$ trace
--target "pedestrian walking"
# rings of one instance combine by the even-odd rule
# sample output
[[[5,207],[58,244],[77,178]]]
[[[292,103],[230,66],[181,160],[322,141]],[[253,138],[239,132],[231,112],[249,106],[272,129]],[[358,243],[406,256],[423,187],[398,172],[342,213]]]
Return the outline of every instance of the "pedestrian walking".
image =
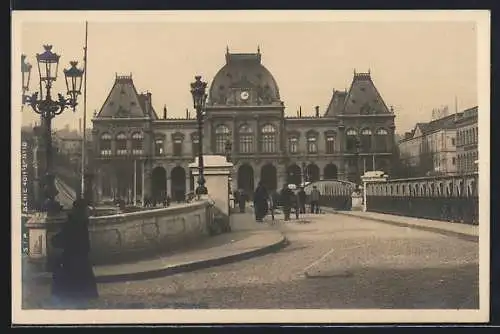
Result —
[[[303,186],[301,186],[298,192],[298,198],[299,210],[300,214],[305,214],[306,212],[306,194]]]
[[[291,210],[294,199],[294,195],[288,184],[284,184],[283,188],[282,188],[280,196],[281,202],[283,208],[284,216],[284,220],[289,222],[290,218]]]
[[[239,189],[238,192],[238,202],[240,213],[244,213],[246,208],[246,203],[248,199],[246,192],[242,189]]]
[[[268,210],[268,194],[266,189],[261,181],[259,181],[258,185],[255,191],[253,201],[254,205],[255,217],[257,222],[262,222]]]
[[[319,214],[320,209],[319,208],[320,193],[316,186],[313,186],[313,188],[310,195],[310,205],[311,213],[314,213]]]
[[[89,221],[89,214],[86,200],[82,199],[78,199],[73,203],[73,207],[61,231],[52,238],[53,247],[62,249],[62,254],[54,264],[53,270],[52,295],[56,300],[70,306],[83,305],[90,300],[98,297],[98,293],[95,276],[89,254],[90,252],[90,243],[88,227]]]

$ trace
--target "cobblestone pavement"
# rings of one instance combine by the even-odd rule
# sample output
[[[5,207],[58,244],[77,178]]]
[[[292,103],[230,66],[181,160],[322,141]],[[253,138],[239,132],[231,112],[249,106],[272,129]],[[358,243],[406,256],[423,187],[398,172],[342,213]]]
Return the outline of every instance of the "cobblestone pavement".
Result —
[[[478,243],[439,234],[364,220],[354,217],[324,214],[326,215],[306,215],[303,223],[279,221],[272,226],[282,231],[291,242],[289,246],[278,252],[227,265],[151,280],[99,284],[100,299],[90,307],[103,308],[325,308],[350,309],[354,308],[467,309],[479,308],[478,285],[479,280],[478,255]],[[48,294],[48,286],[32,286],[31,291],[25,290],[26,307],[40,307],[40,296]]]

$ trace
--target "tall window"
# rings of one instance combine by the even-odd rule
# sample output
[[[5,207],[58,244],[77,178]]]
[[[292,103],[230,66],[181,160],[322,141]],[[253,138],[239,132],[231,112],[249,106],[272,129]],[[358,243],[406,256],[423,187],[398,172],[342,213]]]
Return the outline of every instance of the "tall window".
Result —
[[[262,152],[267,153],[271,153],[276,151],[276,130],[274,126],[270,124],[266,124],[262,129]]]
[[[139,132],[137,132],[132,135],[132,154],[137,155],[142,155],[143,153],[143,134]]]
[[[326,153],[329,154],[333,154],[335,151],[335,135],[331,133],[326,135]]]
[[[199,140],[198,133],[193,133],[191,136],[192,146],[192,150],[193,156],[197,156],[199,152]]]
[[[366,152],[370,152],[372,148],[372,131],[369,129],[366,128],[361,131],[361,141],[362,151]]]
[[[239,128],[239,149],[240,153],[251,153],[254,151],[253,138],[253,131],[252,129],[249,125],[245,124]]]
[[[106,133],[105,133],[101,135],[100,142],[100,151],[101,155],[106,156],[108,156],[112,154],[111,145],[111,140],[112,138],[110,134]]]
[[[173,155],[176,156],[182,156],[183,150],[182,151],[183,141],[183,137],[179,135],[174,135],[172,139],[173,139]]]
[[[377,151],[380,152],[386,152],[387,150],[387,139],[388,133],[386,129],[381,128],[376,131],[376,133],[375,138]]]
[[[159,156],[164,154],[164,140],[161,138],[156,138],[155,141],[155,155]]]
[[[298,152],[298,137],[296,136],[292,136],[288,138],[289,146],[289,152],[293,154],[299,153]]]
[[[308,133],[307,138],[307,152],[310,154],[314,154],[318,152],[317,141],[317,135],[318,134],[310,132],[312,133]]]
[[[228,127],[224,125],[220,125],[216,128],[215,133],[215,153],[220,154],[224,154],[225,156],[225,149],[226,143],[230,138],[230,131]]]
[[[356,130],[352,129],[350,129],[346,131],[346,150],[352,152],[354,152],[356,149],[356,138],[357,134]]]
[[[118,155],[126,155],[127,153],[127,138],[125,134],[123,133],[121,133],[117,135],[116,140],[116,150]]]

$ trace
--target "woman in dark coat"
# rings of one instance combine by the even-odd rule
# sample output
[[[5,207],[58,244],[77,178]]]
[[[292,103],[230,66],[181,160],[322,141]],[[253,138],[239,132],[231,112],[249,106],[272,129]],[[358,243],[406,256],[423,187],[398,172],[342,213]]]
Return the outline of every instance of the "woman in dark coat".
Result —
[[[258,186],[255,191],[254,196],[253,203],[254,201],[254,208],[256,220],[258,222],[262,222],[263,219],[266,215],[268,211],[268,194],[266,189],[262,183],[263,182],[259,182]]]
[[[53,281],[52,292],[53,296],[64,302],[75,303],[84,302],[98,297],[96,281],[89,255],[90,249],[90,243],[88,227],[89,221],[89,213],[87,204],[85,200],[79,199],[74,202],[72,210],[68,216],[68,220],[64,225],[61,232],[56,235],[52,241],[55,248],[62,248],[62,255],[55,267],[53,275]]]

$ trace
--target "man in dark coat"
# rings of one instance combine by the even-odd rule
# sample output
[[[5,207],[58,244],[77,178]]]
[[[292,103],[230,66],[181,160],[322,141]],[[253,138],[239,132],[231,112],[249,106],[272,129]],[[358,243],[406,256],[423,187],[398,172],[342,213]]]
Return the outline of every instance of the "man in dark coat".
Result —
[[[280,194],[281,204],[283,208],[284,215],[284,219],[285,221],[289,221],[290,219],[290,215],[292,206],[295,206],[295,196],[293,192],[288,186],[289,185],[285,184],[282,189]]]
[[[268,194],[266,189],[262,183],[260,181],[255,191],[253,201],[256,220],[258,222],[262,222],[264,217],[266,216],[268,209]]]
[[[89,256],[90,250],[90,241],[88,228],[89,220],[89,213],[86,200],[82,199],[78,199],[73,204],[72,210],[68,216],[68,220],[64,225],[61,231],[51,240],[55,248],[62,248],[62,255],[59,261],[55,265],[53,276],[52,295],[61,301],[73,305],[99,297],[95,277]]]

